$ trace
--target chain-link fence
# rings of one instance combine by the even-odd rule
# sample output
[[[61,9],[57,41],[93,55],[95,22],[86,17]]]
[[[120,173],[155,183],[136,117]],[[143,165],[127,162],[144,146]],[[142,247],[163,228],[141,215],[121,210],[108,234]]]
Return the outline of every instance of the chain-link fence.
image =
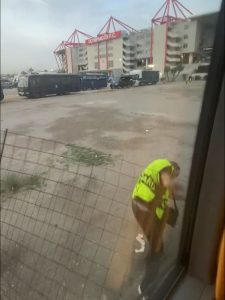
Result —
[[[50,299],[76,300],[83,299],[101,300],[122,299],[137,299],[137,286],[144,272],[144,264],[143,257],[135,255],[134,250],[136,237],[138,228],[133,216],[130,203],[132,189],[141,169],[138,165],[89,149],[72,145],[67,145],[53,141],[21,135],[8,132],[4,143],[4,134],[2,133],[1,150],[4,146],[1,163],[1,298],[10,300],[19,299],[23,300]]]

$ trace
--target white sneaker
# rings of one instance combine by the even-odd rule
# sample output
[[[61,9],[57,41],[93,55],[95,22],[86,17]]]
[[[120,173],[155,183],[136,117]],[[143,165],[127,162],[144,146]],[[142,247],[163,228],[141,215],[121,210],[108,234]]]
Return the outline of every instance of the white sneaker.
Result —
[[[142,300],[146,300],[148,299],[144,296],[142,296],[142,294],[141,285],[138,285],[138,294],[143,297],[141,298]]]
[[[136,239],[139,243],[140,244],[140,248],[139,249],[135,249],[135,253],[143,253],[145,250],[145,242],[144,238],[142,234],[138,234],[136,238]]]
[[[142,295],[141,286],[142,285],[138,285],[138,294],[141,295]]]

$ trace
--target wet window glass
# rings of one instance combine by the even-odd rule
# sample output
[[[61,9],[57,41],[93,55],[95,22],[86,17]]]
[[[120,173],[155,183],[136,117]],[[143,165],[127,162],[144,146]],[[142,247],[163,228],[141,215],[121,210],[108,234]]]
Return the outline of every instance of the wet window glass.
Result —
[[[171,0],[163,3],[148,1],[119,1],[96,3],[90,0],[80,1],[20,0],[2,0],[2,65],[1,78],[12,83],[4,86],[4,99],[1,103],[2,122],[1,127],[1,299],[34,300],[120,300],[153,299],[177,261],[179,251],[189,175],[204,90],[211,60],[220,1],[199,1],[198,5],[194,2]],[[29,78],[32,87],[40,82],[40,88],[32,89],[27,83]]]

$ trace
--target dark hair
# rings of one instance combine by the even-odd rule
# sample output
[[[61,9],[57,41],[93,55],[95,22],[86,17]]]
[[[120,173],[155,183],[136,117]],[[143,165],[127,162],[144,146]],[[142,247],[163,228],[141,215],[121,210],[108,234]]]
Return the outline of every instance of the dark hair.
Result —
[[[174,178],[179,176],[180,170],[180,166],[178,165],[179,164],[173,161],[170,161],[171,164],[173,169],[172,172],[172,177],[174,177]]]
[[[174,178],[178,177],[180,172],[180,167],[176,162],[172,161],[170,161],[171,166],[166,167],[163,169],[162,169],[160,173],[164,173],[165,172],[169,174]]]

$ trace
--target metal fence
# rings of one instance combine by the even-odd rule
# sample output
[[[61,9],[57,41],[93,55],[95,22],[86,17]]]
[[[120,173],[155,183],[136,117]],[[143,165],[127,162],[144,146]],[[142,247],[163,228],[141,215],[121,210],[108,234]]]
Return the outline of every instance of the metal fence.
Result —
[[[50,299],[76,300],[83,299],[101,300],[122,299],[137,299],[137,284],[143,274],[144,262],[141,256],[136,257],[134,253],[135,239],[138,229],[131,210],[130,199],[132,189],[141,169],[138,165],[119,159],[100,165],[86,165],[73,160],[68,154],[68,145],[48,140],[8,132],[5,141],[3,131],[1,137],[1,149],[3,149],[1,160],[1,299],[19,299],[23,300]]]

